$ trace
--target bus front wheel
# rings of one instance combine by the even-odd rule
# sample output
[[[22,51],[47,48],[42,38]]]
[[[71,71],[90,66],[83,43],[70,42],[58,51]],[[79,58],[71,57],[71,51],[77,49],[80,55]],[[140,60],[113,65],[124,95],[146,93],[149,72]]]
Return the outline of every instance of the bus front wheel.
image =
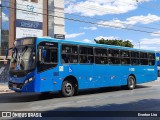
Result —
[[[62,87],[62,95],[66,97],[69,97],[74,95],[75,91],[75,85],[71,82],[67,80],[63,82]]]
[[[129,90],[133,90],[135,88],[136,82],[135,77],[133,76],[129,76],[128,79],[127,83],[127,87]]]

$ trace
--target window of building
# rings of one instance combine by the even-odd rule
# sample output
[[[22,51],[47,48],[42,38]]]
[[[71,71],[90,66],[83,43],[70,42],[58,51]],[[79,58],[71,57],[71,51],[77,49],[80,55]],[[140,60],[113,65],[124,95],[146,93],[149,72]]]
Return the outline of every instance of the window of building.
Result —
[[[11,18],[9,17],[10,13],[10,9],[9,8],[3,7],[0,6],[0,56],[4,56],[6,55],[6,51],[9,47],[9,20],[11,19],[4,19],[7,18]],[[1,0],[1,5],[3,6],[7,6],[5,5],[9,3],[9,0],[5,1],[7,0]],[[2,15],[2,13],[5,13],[4,15],[6,16],[4,18]]]
[[[38,0],[31,0],[31,2],[38,3]]]

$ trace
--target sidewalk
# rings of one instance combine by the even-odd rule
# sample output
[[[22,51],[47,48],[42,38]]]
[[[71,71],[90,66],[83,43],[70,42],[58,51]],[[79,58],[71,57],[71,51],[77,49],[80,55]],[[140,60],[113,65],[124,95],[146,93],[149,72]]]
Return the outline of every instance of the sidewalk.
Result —
[[[160,77],[158,77],[158,79],[154,81],[150,82],[144,83],[141,85],[154,86],[160,86]]]
[[[6,84],[0,83],[0,94],[3,93],[7,93],[14,92],[12,91],[8,88],[8,84]]]

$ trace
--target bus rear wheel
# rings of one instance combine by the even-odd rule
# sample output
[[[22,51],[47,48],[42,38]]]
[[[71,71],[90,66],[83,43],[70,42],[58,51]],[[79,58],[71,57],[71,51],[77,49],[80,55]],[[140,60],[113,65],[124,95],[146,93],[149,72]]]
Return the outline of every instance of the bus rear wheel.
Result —
[[[62,87],[62,95],[65,97],[69,97],[74,95],[75,91],[75,87],[74,83],[73,83],[70,81],[67,80],[63,82]]]
[[[135,77],[133,76],[129,76],[128,79],[127,83],[127,87],[129,90],[133,90],[135,88],[136,82]]]

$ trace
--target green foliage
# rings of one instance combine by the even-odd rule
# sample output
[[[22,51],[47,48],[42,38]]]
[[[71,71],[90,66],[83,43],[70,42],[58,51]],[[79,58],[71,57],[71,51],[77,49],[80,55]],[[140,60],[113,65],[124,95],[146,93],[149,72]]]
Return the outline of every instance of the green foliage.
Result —
[[[99,40],[94,39],[94,41],[98,44],[104,44],[111,45],[120,46],[129,47],[133,48],[135,46],[128,40],[125,41],[121,40],[115,40],[117,39],[113,40],[110,40],[106,39],[106,40],[103,38]]]

